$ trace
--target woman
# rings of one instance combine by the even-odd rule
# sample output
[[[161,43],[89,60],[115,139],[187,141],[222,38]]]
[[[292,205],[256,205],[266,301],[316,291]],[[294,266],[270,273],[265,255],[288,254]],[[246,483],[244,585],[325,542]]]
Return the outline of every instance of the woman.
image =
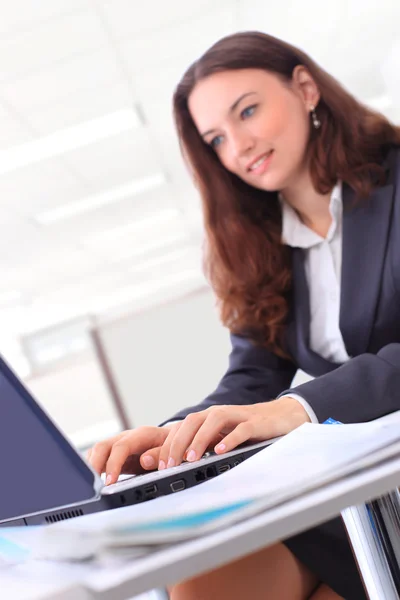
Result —
[[[400,130],[356,100],[300,50],[270,36],[255,32],[235,34],[219,41],[188,69],[175,91],[174,112],[182,149],[202,198],[207,244],[205,267],[219,304],[222,322],[230,329],[233,346],[228,370],[215,392],[200,404],[180,412],[170,424],[125,432],[94,447],[89,458],[95,469],[107,472],[107,483],[115,482],[121,470],[163,468],[199,458],[210,445],[220,454],[247,440],[256,441],[287,433],[307,421],[322,422],[330,416],[344,422],[367,421],[400,409],[400,183]],[[171,592],[173,600],[199,598],[321,600],[344,598],[356,600],[366,597],[340,519],[335,520],[202,576],[175,586]],[[315,378],[293,390],[288,389],[298,366]]]

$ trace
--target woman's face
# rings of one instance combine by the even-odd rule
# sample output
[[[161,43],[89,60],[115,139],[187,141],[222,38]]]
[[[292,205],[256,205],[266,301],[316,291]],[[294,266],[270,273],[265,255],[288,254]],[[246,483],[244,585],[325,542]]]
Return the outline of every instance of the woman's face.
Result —
[[[318,91],[313,80],[304,67],[295,67],[292,82],[285,82],[273,73],[257,69],[249,69],[226,71],[214,74],[198,82],[189,96],[189,109],[194,122],[205,143],[212,147],[223,165],[230,171],[252,186],[268,191],[282,190],[295,183],[306,167],[306,150],[310,132],[310,106],[318,104]]]

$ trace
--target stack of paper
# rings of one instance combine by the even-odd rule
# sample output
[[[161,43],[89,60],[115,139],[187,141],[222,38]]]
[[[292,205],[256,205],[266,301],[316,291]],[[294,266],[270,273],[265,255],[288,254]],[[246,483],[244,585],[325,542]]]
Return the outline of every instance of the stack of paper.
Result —
[[[400,452],[400,419],[398,413],[371,423],[335,426],[306,424],[242,463],[234,469],[196,487],[151,501],[117,510],[94,514],[42,528],[30,545],[31,552],[36,556],[57,559],[81,559],[107,554],[142,553],[149,552],[153,545],[171,543],[198,536],[240,520],[305,493],[315,488],[396,455]],[[7,535],[7,528],[0,530],[0,538]],[[77,557],[77,547],[80,553]]]

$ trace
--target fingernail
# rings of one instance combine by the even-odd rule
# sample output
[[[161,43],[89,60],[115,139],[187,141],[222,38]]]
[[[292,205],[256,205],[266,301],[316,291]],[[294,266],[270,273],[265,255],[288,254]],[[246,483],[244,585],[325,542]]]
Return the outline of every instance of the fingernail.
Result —
[[[155,461],[153,457],[149,455],[145,455],[142,460],[145,467],[150,468],[155,465]]]
[[[167,464],[168,468],[175,466],[175,462],[174,458],[170,457],[169,456],[168,462]]]
[[[112,479],[112,475],[110,474],[108,474],[106,478],[106,485],[109,485],[111,483]]]
[[[190,450],[190,451],[187,456],[187,461],[194,461],[196,458],[196,454],[194,450]]]
[[[165,469],[166,467],[165,462],[162,460],[159,461],[158,469],[161,470]]]
[[[226,449],[226,445],[224,444],[220,444],[216,447],[216,451],[221,452],[222,452]]]

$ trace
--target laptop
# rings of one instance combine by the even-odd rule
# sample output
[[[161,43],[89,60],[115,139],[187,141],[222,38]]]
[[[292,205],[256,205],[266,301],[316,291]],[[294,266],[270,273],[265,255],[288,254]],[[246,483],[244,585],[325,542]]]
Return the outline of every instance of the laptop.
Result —
[[[0,355],[0,447],[2,459],[1,463],[0,526],[23,526],[52,523],[100,511],[118,508],[150,500],[162,495],[179,492],[219,475],[234,467],[275,440],[239,447],[223,456],[210,453],[194,463],[186,463],[169,469],[131,476],[106,487],[100,477],[71,444],[47,413],[38,404],[4,359]]]

